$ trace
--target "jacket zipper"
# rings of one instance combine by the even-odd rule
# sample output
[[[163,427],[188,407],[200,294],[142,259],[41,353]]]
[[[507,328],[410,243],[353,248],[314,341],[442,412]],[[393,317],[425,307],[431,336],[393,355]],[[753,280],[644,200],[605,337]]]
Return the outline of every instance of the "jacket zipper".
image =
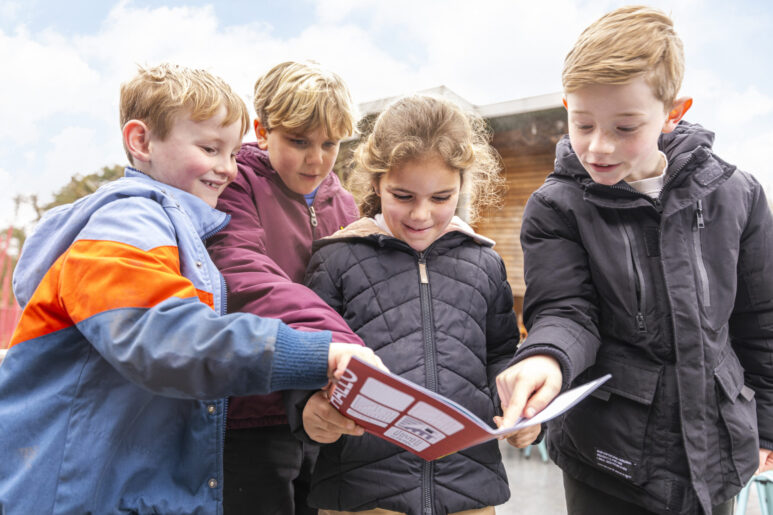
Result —
[[[692,229],[693,235],[693,246],[696,257],[702,297],[702,302],[704,307],[710,307],[710,293],[708,281],[708,277],[702,253],[702,233],[705,228],[705,222],[703,214],[703,207],[702,200],[698,200],[695,219]]]
[[[645,312],[646,284],[644,280],[639,259],[635,237],[634,237],[629,226],[623,222],[622,217],[619,217],[620,223],[620,230],[631,257],[630,264],[628,270],[629,274],[633,276],[635,286],[636,302],[636,309],[635,322],[638,333],[643,333],[647,331],[645,319],[643,313]]]
[[[438,385],[435,355],[436,351],[433,330],[433,320],[426,259],[425,251],[419,253],[418,265],[423,337],[425,355],[426,387],[433,392],[437,391]],[[432,489],[434,468],[433,463],[425,461],[422,465],[422,484],[423,514],[432,515],[433,509]]]
[[[318,223],[317,217],[313,206],[309,205],[308,208],[310,215],[310,221],[312,229],[312,231],[317,227]]]
[[[631,254],[632,258],[631,263],[633,267],[632,272],[629,268],[629,273],[633,273],[636,290],[637,304],[637,313],[635,317],[635,321],[638,332],[642,333],[646,331],[646,322],[643,315],[646,283],[643,278],[635,247],[635,241],[632,235],[629,234],[627,225],[622,222],[622,218],[620,218],[621,224],[621,232]],[[623,186],[613,185],[608,187],[614,189],[624,191],[635,196],[646,198],[650,201],[659,214],[663,211],[663,196],[683,170],[694,159],[694,153],[692,153],[670,173],[667,176],[662,189],[657,199],[653,199],[632,189],[630,186]],[[702,276],[703,281],[705,277],[705,268],[701,257],[699,260],[699,271]],[[703,224],[702,210],[699,200],[700,223]],[[708,291],[707,280],[704,284],[704,292]]]

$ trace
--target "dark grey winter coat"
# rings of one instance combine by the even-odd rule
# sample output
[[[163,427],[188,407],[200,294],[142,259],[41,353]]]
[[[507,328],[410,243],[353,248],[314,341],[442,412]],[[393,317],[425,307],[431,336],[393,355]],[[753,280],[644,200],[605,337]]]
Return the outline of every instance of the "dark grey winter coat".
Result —
[[[682,122],[672,134],[661,135],[660,146],[669,159],[666,183],[657,201],[638,193],[623,182],[611,187],[595,184],[583,169],[566,138],[558,143],[556,169],[527,203],[521,236],[525,259],[525,323],[530,332],[516,359],[547,352],[562,362],[565,386],[610,372],[614,376],[593,396],[548,426],[548,445],[552,458],[567,474],[605,491],[663,513],[699,513],[736,495],[758,466],[758,433],[762,447],[773,449],[773,223],[763,191],[754,178],[717,158],[710,150],[714,135],[701,127]]]
[[[316,242],[306,283],[338,312],[363,341],[374,350],[392,372],[450,398],[489,423],[500,410],[494,378],[513,357],[518,335],[512,296],[501,258],[487,245],[482,245],[458,231],[445,234],[420,254],[398,239],[380,233],[372,219],[362,219],[334,237]],[[501,504],[510,497],[507,481],[496,439],[431,462],[426,461],[384,440],[367,434],[361,437],[344,436],[335,443],[322,447],[314,472],[309,500],[311,506],[355,512],[378,507],[414,515],[443,514]]]

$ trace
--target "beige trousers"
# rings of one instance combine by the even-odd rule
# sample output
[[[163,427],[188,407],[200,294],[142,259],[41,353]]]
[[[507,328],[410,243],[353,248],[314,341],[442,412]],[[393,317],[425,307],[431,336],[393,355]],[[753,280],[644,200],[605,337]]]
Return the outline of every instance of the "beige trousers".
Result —
[[[377,508],[377,509],[363,511],[353,512],[330,510],[319,510],[317,515],[404,515],[402,513],[384,509]],[[457,512],[448,515],[495,515],[495,510],[493,506],[480,509],[466,510],[461,512]]]

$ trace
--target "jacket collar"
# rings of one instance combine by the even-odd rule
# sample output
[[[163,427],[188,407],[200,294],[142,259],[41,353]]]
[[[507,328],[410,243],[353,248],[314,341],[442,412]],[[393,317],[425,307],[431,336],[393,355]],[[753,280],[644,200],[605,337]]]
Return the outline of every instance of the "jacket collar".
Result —
[[[242,145],[237,155],[237,162],[244,173],[252,173],[265,178],[275,184],[284,191],[286,196],[296,199],[305,205],[305,201],[304,196],[295,192],[290,190],[284,183],[277,172],[272,168],[267,151],[260,149],[256,142],[249,142]],[[314,202],[315,205],[326,201],[335,195],[338,191],[340,187],[340,183],[334,171],[331,171],[319,186]]]
[[[140,183],[152,190],[160,191],[174,205],[187,213],[194,228],[199,236],[204,239],[224,226],[230,219],[230,215],[211,207],[201,199],[190,193],[167,184],[159,182],[141,171],[129,166],[125,168],[124,176]]]
[[[383,216],[380,212],[374,218],[361,218],[333,234],[314,243],[315,249],[325,244],[348,239],[367,239],[375,241],[382,245],[389,240],[407,245],[392,234],[384,220]],[[478,234],[465,222],[461,218],[454,216],[443,234],[429,246],[433,247],[439,240],[445,240],[447,235],[456,234],[471,239],[481,245],[491,247],[495,245],[494,240]]]

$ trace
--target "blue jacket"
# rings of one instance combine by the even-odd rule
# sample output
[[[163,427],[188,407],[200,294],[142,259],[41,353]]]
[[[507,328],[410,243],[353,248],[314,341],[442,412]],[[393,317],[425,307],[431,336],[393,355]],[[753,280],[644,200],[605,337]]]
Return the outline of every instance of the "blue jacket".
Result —
[[[229,218],[192,195],[128,169],[125,177],[72,204],[50,211],[27,241],[14,274],[14,291],[24,310],[0,374],[0,511],[5,514],[58,513],[222,513],[222,458],[227,396],[264,393],[287,388],[317,388],[325,384],[330,332],[296,332],[278,321],[247,314],[225,315],[225,282],[207,255],[203,240],[224,227]]]

